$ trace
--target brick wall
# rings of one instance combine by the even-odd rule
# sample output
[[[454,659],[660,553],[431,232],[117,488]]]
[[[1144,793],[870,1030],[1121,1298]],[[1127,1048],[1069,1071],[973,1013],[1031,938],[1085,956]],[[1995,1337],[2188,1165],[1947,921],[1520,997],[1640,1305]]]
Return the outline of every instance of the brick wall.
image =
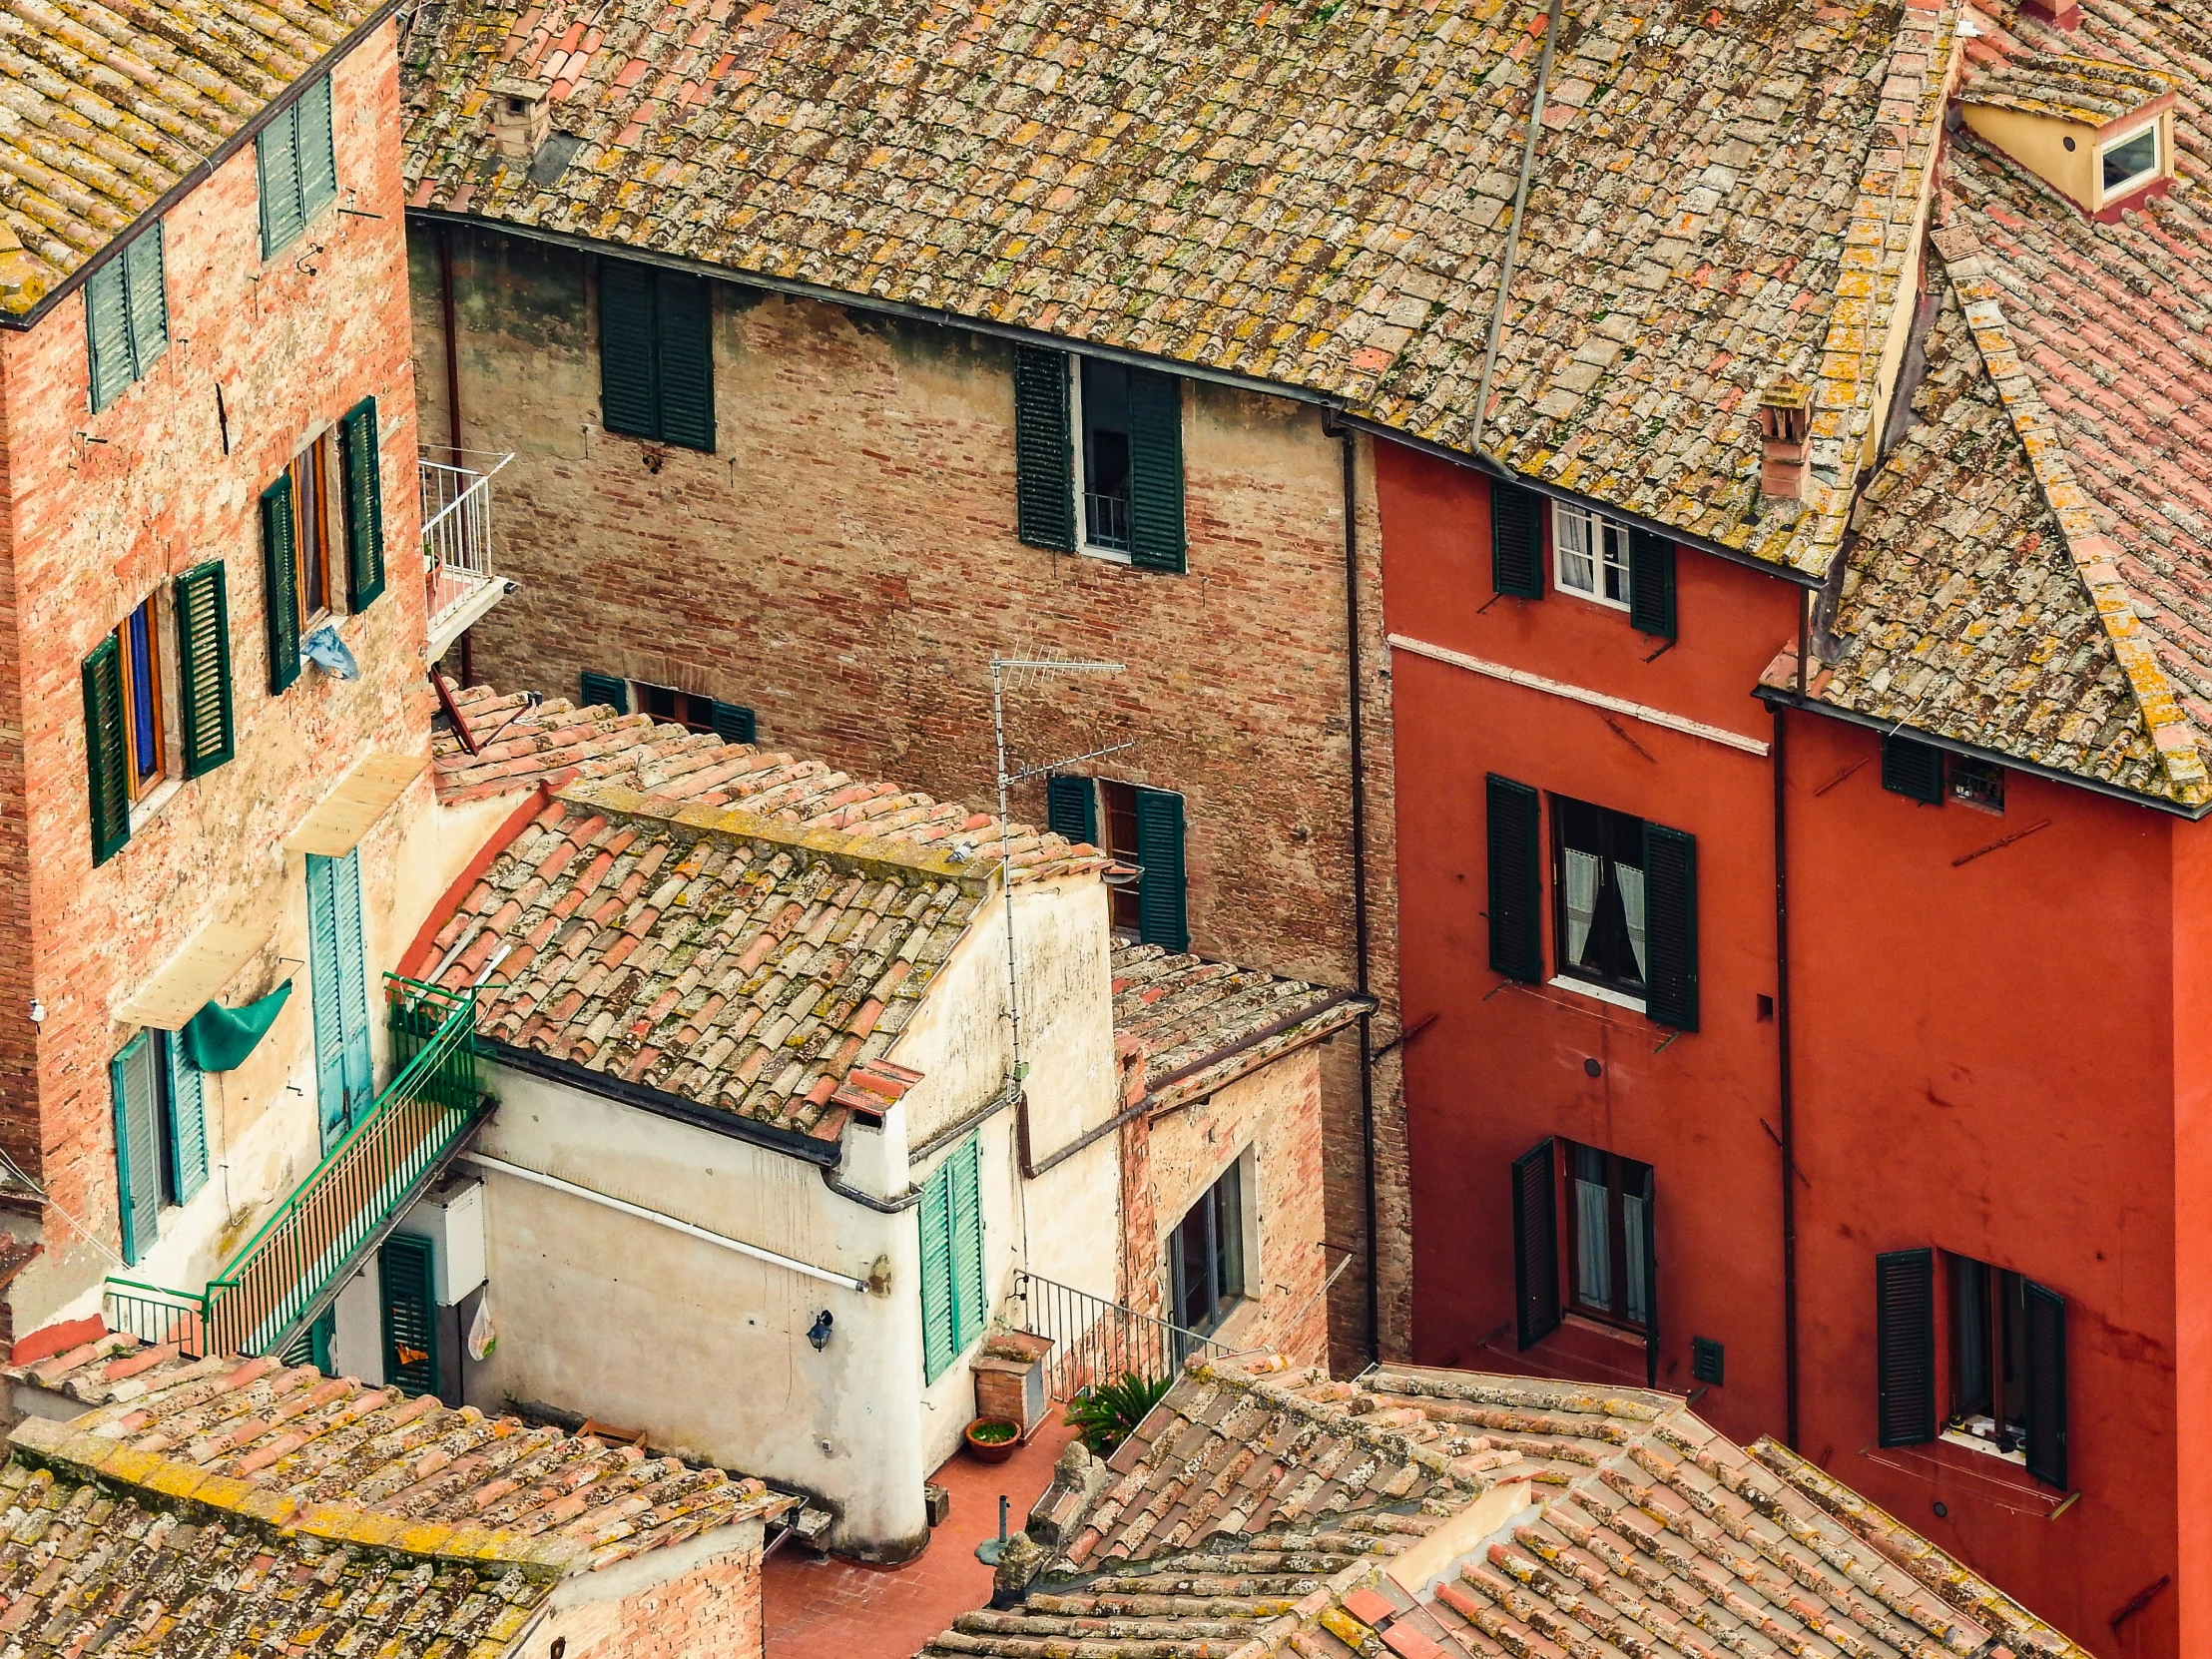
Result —
[[[230,157],[164,217],[171,345],[146,378],[97,415],[89,411],[83,299],[73,293],[28,331],[3,334],[7,505],[0,621],[0,1137],[68,1213],[112,1247],[118,1235],[108,1061],[133,1032],[110,1009],[209,918],[269,918],[273,942],[234,982],[232,1001],[267,989],[303,956],[300,860],[279,842],[367,748],[426,750],[429,695],[423,676],[424,596],[419,576],[411,372],[406,340],[394,30],[388,22],[335,67],[333,93],[339,196],[288,249],[262,260],[253,147]],[[178,791],[109,863],[91,865],[80,661],[125,615],[179,572],[218,554],[227,561],[238,759]],[[258,494],[307,440],[371,391],[380,403],[388,593],[367,613],[338,623],[363,672],[348,685],[309,671],[279,701],[269,696]],[[309,1047],[303,982],[253,1071],[210,1080],[211,1150],[216,1156],[273,1105],[297,1116],[311,1143],[313,1103],[282,1092]],[[43,1254],[10,1288],[17,1329],[32,1329],[112,1268],[106,1257],[49,1209]],[[418,783],[380,828],[363,860],[385,855],[394,820],[428,807],[427,783]],[[266,1195],[228,1184],[219,1169],[205,1203],[248,1211]],[[392,872],[372,862],[368,874],[372,943]],[[48,1012],[35,1037],[25,1014],[35,994]]]
[[[759,1659],[764,1651],[761,1574],[763,1525],[756,1520],[564,1582],[554,1595],[551,1612],[514,1649],[514,1659],[551,1659],[559,1643],[559,1659]]]
[[[763,739],[957,798],[985,799],[993,780],[988,664],[992,652],[1055,651],[1127,663],[1126,674],[1026,687],[1009,702],[1009,744],[1024,765],[1134,741],[1094,770],[1186,795],[1194,949],[1340,985],[1354,982],[1341,450],[1314,406],[1194,381],[1185,412],[1190,573],[1180,578],[1023,546],[1013,535],[1010,346],[972,333],[720,284],[716,324],[718,452],[707,454],[646,444],[599,429],[594,276],[587,257],[469,228],[413,231],[417,370],[427,432],[449,435],[437,240],[452,236],[463,443],[517,451],[497,485],[505,571],[525,586],[474,632],[471,664],[479,680],[573,696],[585,668],[673,685],[756,709]],[[1359,487],[1374,939],[1392,939],[1389,738],[1371,471],[1363,442]],[[1358,1068],[1340,1043],[1326,1087],[1330,1236],[1357,1248],[1364,1228]],[[1402,1200],[1385,1193],[1384,1337],[1403,1346]],[[1365,1342],[1363,1279],[1353,1272],[1337,1302],[1339,1348],[1348,1356]],[[1387,943],[1371,951],[1383,1037],[1395,1028]],[[1042,817],[1042,783],[1022,790],[1019,811]],[[1378,1096],[1385,1139],[1397,1112]]]

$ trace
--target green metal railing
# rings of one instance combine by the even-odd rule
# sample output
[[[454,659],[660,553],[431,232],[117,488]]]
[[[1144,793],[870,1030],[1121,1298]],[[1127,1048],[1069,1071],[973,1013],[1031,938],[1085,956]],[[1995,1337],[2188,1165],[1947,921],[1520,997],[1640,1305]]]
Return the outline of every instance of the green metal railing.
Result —
[[[387,1014],[394,1074],[367,1111],[201,1294],[186,1293],[119,1279],[107,1281],[107,1324],[153,1343],[174,1342],[191,1354],[260,1354],[276,1347],[347,1275],[480,1115],[483,1103],[476,1075],[474,990],[451,991],[386,974]]]

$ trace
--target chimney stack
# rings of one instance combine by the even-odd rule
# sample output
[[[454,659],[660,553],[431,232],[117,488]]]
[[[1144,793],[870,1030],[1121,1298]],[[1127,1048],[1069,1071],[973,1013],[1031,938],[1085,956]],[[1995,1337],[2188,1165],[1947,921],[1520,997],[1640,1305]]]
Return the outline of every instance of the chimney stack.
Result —
[[[1810,476],[1808,460],[1811,414],[1811,387],[1805,383],[1785,381],[1769,388],[1761,395],[1758,414],[1763,440],[1760,495],[1770,501],[1805,500]]]
[[[2080,23],[2079,0],[2022,0],[2021,9],[2026,14],[2040,18],[2060,29],[2070,31],[2077,29]]]
[[[550,135],[550,110],[546,86],[501,79],[490,87],[493,135],[498,153],[505,162],[527,167]]]

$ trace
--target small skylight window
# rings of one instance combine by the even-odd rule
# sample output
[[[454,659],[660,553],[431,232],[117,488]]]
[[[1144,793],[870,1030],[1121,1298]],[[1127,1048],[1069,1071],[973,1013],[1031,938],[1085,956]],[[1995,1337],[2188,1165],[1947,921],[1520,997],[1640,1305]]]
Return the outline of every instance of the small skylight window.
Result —
[[[2160,173],[2158,123],[2153,123],[2102,148],[2099,153],[2103,194],[2109,198]]]

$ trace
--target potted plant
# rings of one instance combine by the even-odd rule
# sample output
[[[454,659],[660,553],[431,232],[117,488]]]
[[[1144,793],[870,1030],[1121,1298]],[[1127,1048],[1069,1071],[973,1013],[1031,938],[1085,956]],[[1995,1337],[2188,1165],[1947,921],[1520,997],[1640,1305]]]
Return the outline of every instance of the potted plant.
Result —
[[[970,1453],[984,1463],[995,1464],[1006,1461],[1019,1445],[1022,1425],[1010,1419],[998,1417],[977,1417],[966,1426],[965,1437]]]

